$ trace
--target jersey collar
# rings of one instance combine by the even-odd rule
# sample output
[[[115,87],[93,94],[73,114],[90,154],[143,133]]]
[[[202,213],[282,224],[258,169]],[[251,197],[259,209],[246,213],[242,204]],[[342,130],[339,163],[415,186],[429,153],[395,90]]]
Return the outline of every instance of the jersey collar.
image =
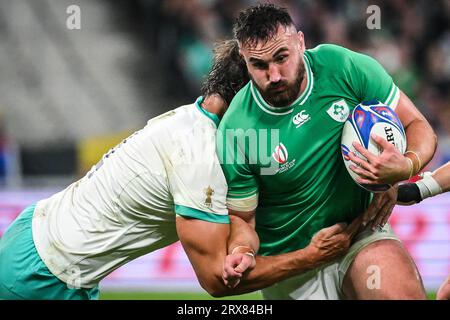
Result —
[[[220,120],[218,116],[217,115],[206,110],[201,106],[202,101],[203,103],[204,98],[205,97],[201,96],[196,99],[195,104],[198,110],[207,117],[215,123],[217,128],[219,126]]]
[[[271,106],[265,101],[256,87],[255,88],[252,81],[250,87],[252,95],[257,104],[261,109],[267,113],[275,115],[283,115],[291,113],[296,105],[302,105],[306,102],[312,91],[314,83],[314,79],[313,74],[308,57],[304,54],[303,59],[305,66],[307,81],[305,89],[301,95],[291,104],[285,107],[276,108]]]

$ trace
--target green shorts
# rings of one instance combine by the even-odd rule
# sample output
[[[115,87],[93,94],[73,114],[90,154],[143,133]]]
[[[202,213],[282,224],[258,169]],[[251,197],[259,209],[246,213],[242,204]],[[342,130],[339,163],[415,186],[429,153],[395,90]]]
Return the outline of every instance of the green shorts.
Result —
[[[50,300],[53,299],[64,300],[71,299],[75,300],[94,299],[98,299],[99,293],[98,287],[90,289],[74,289],[70,288],[50,272],[37,253],[32,236],[32,220],[35,204],[26,208],[14,221],[6,231],[0,241],[0,299],[31,299],[35,300],[42,299]]]

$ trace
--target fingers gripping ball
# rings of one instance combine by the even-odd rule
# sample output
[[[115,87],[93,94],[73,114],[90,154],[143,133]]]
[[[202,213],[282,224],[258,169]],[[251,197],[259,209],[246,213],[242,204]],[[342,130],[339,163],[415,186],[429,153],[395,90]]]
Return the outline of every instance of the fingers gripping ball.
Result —
[[[352,162],[348,155],[350,151],[362,159],[366,160],[352,145],[353,142],[358,142],[364,147],[375,155],[379,155],[384,151],[371,139],[371,135],[375,134],[385,139],[392,144],[403,154],[405,153],[407,144],[405,132],[402,124],[395,112],[387,106],[378,102],[361,103],[356,106],[344,125],[341,141],[341,146],[342,154],[346,168],[353,180],[364,189],[373,192],[383,192],[392,187],[388,184],[372,185],[359,184],[356,180],[359,176],[350,169]]]

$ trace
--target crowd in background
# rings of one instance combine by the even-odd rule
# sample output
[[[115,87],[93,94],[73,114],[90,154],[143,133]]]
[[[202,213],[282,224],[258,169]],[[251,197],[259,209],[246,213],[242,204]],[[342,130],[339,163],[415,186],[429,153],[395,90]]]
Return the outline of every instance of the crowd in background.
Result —
[[[92,130],[92,124],[112,124],[107,128],[123,128],[125,122],[131,131],[141,127],[145,120],[182,104],[189,103],[199,95],[201,82],[212,64],[212,48],[215,42],[232,37],[232,24],[239,11],[258,2],[253,0],[76,0],[83,12],[83,30],[69,33],[55,32],[55,26],[44,24],[41,29],[31,28],[31,21],[44,21],[50,7],[50,0],[24,0],[8,7],[9,2],[1,3],[0,12],[9,17],[13,6],[21,18],[23,4],[35,15],[23,16],[23,24],[15,24],[16,19],[9,19],[10,25],[0,23],[0,36],[7,40],[2,47],[6,70],[11,72],[2,79],[12,90],[4,90],[0,102],[0,185],[12,171],[11,164],[16,164],[15,174],[18,178],[37,175],[75,176],[80,173],[79,167],[91,167],[100,155],[86,165],[81,164],[80,146],[88,145],[92,154],[99,154],[102,149],[91,145],[84,140],[96,139],[103,142],[119,132],[100,132],[107,135],[83,137]],[[433,160],[427,169],[432,170],[450,159],[450,0],[389,0],[271,0],[287,8],[299,30],[304,32],[307,49],[322,43],[333,43],[374,56],[393,77],[395,82],[413,101],[431,123],[439,137],[439,147]],[[380,29],[368,29],[367,22],[374,13],[366,10],[374,4],[380,9]],[[53,48],[67,63],[67,70],[47,55],[51,51],[46,45],[45,39],[52,39]],[[31,126],[22,131],[18,119],[26,119],[25,115],[33,115],[34,124],[47,120],[47,126]],[[78,108],[83,101],[85,121],[77,122],[67,114]],[[71,42],[78,58],[66,54],[68,38]],[[85,72],[69,73],[82,60]],[[17,46],[37,37],[36,46]],[[125,111],[129,115],[143,114],[126,120],[117,111]],[[108,149],[120,141],[116,139],[103,146]],[[42,65],[45,60],[53,73],[47,68],[36,68]],[[51,144],[43,138],[50,138],[60,143]],[[15,131],[11,135],[11,124],[15,118]],[[25,138],[42,136],[42,140]],[[61,86],[55,89],[51,83],[57,83]],[[39,4],[47,3],[44,11]],[[92,78],[99,80],[92,84]],[[55,138],[66,137],[60,141]]]
[[[298,29],[304,32],[307,48],[312,48],[321,43],[335,43],[372,56],[378,60],[393,77],[396,83],[415,103],[430,121],[439,136],[439,149],[431,168],[450,159],[450,97],[449,93],[450,81],[450,0],[427,1],[423,0],[412,1],[404,0],[380,1],[330,0],[281,0],[271,1],[287,8]],[[157,1],[138,0],[126,3],[134,6],[145,26],[146,40],[149,46],[156,54],[158,63],[164,66],[164,78],[167,83],[167,92],[174,91],[171,85],[177,82],[177,93],[189,99],[198,94],[200,84],[211,63],[211,49],[214,42],[232,36],[232,23],[239,10],[257,2],[246,0],[167,0]],[[366,23],[371,14],[367,12],[368,5],[379,5],[381,16],[380,29],[369,30]]]

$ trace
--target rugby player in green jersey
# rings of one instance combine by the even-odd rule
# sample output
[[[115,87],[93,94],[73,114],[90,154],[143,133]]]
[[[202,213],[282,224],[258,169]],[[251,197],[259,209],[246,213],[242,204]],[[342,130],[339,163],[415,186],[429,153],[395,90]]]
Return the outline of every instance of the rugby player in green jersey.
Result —
[[[225,286],[222,280],[222,266],[227,253],[227,243],[230,227],[245,234],[254,232],[247,223],[239,219],[229,218],[226,203],[227,186],[215,150],[215,135],[218,123],[235,93],[249,81],[245,65],[241,58],[235,41],[227,41],[216,46],[214,64],[203,85],[202,96],[194,103],[179,107],[149,121],[148,125],[128,138],[105,156],[87,175],[60,192],[25,209],[9,227],[0,239],[0,299],[97,299],[99,295],[98,285],[107,275],[131,260],[180,240],[202,287],[213,296],[230,295],[266,286],[292,273],[293,267],[300,272],[312,269],[347,252],[350,240],[359,226],[358,218],[346,228],[340,223],[320,231],[307,247],[283,255],[268,257],[248,257],[251,267],[257,262],[253,278],[248,285],[233,289]],[[254,246],[253,236],[239,242],[238,252]],[[282,271],[274,274],[273,267]],[[249,267],[242,263],[241,268]]]
[[[303,32],[297,32],[287,11],[274,5],[266,4],[248,8],[241,12],[234,26],[234,32],[252,80],[237,93],[222,120],[217,135],[218,152],[228,185],[227,205],[232,216],[245,220],[256,229],[260,243],[258,254],[268,256],[291,252],[306,247],[317,231],[341,221],[349,221],[360,215],[366,228],[359,233],[347,254],[331,263],[280,282],[262,291],[266,299],[426,299],[420,275],[410,256],[386,222],[394,206],[397,195],[396,186],[383,194],[372,195],[353,182],[345,168],[341,155],[340,138],[345,120],[356,105],[365,101],[378,100],[394,109],[405,127],[409,153],[402,155],[388,142],[378,137],[372,137],[384,151],[380,156],[371,155],[358,144],[356,149],[369,160],[365,161],[351,154],[353,169],[360,177],[360,182],[369,184],[394,183],[407,179],[428,163],[436,149],[436,136],[426,120],[378,62],[371,58],[336,45],[325,44],[306,51]],[[224,282],[231,286],[246,284],[254,270],[235,267],[250,257],[243,255],[245,250],[232,254],[236,247],[248,234],[233,232],[233,227],[228,246],[229,254],[224,265]]]

